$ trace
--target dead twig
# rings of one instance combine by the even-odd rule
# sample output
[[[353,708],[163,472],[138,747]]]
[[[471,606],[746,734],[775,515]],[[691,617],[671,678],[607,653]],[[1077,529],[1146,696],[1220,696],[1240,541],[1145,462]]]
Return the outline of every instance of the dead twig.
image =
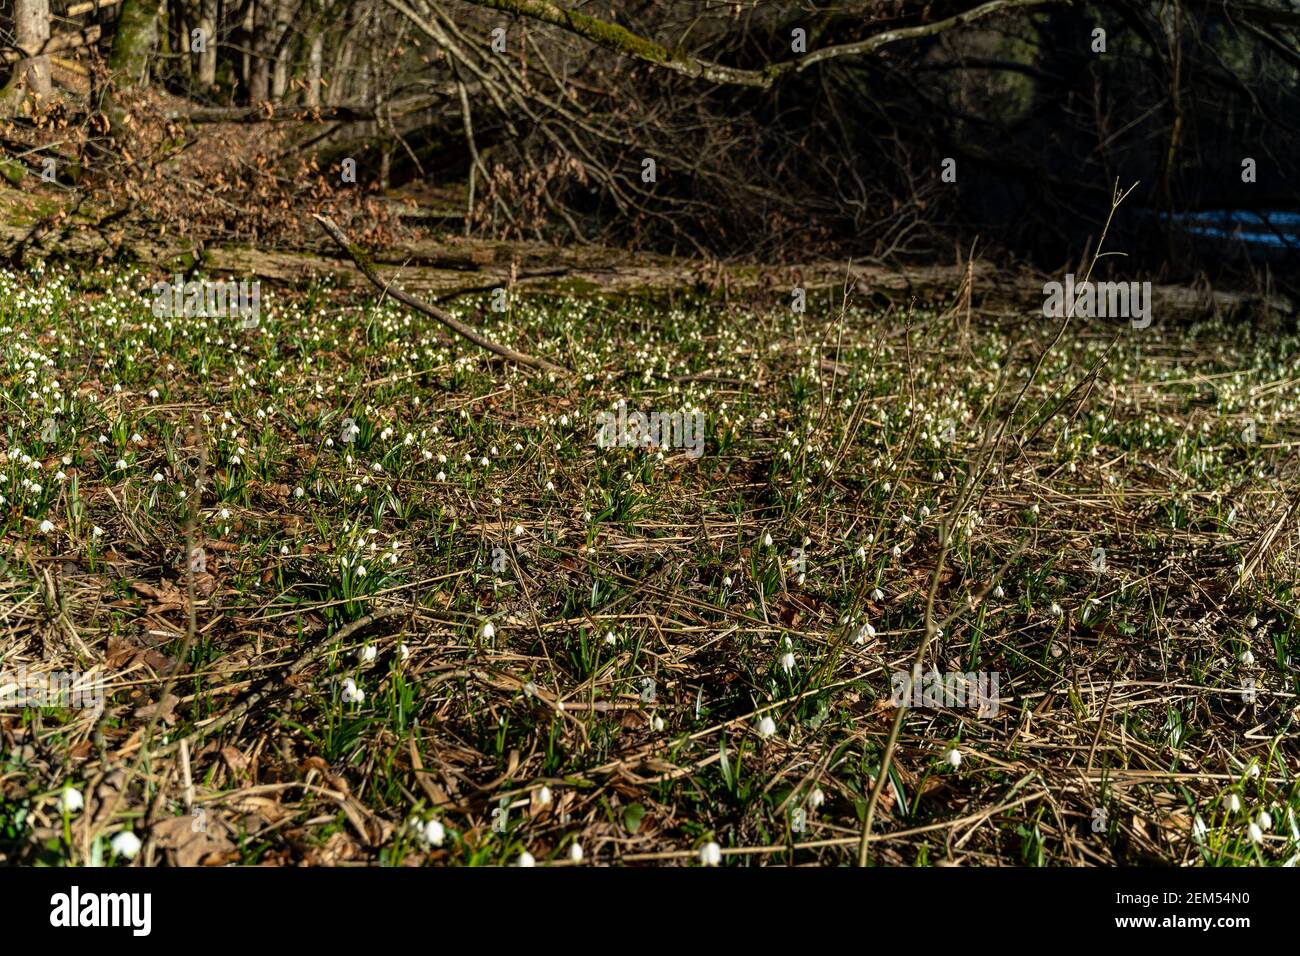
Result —
[[[450,314],[383,281],[369,258],[360,247],[350,241],[340,228],[328,216],[316,215],[314,217],[336,243],[352,260],[366,277],[385,294],[391,295],[401,303],[435,319],[456,333],[485,349],[518,364],[546,371],[568,375],[572,374],[569,370],[545,359],[531,356],[492,341]]]

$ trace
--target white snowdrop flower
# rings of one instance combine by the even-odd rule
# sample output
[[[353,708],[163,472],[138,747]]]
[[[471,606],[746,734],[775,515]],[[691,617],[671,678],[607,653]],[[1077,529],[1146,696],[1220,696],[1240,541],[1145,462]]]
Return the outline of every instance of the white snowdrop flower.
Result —
[[[99,538],[104,534],[104,530],[98,526],[94,526],[92,530],[92,536],[95,538]]]
[[[551,805],[553,798],[552,793],[548,786],[543,785],[533,796],[533,803],[539,807],[543,807]]]
[[[552,481],[548,481],[545,486],[545,491],[552,492],[556,489]]]
[[[513,531],[514,535],[518,536],[524,534],[524,529],[522,525],[517,524]]]
[[[1192,823],[1191,834],[1193,840],[1199,843],[1203,841],[1209,829],[1201,816],[1197,815]]]
[[[773,543],[773,540],[770,533],[765,533],[762,542],[765,547],[771,547]]]
[[[433,453],[427,449],[422,452],[422,456],[424,460],[428,461],[433,459]]]
[[[363,565],[357,565],[355,574],[359,578],[363,578],[368,574],[366,567]]]
[[[664,728],[664,722],[660,716],[656,715],[651,718],[651,729],[655,732],[661,732]]]
[[[855,644],[862,645],[870,638],[874,638],[876,632],[873,626],[869,622],[861,625],[858,630],[855,637]]]
[[[136,433],[131,436],[131,441],[134,443],[139,444],[143,443],[144,440],[140,434]]]
[[[1223,801],[1225,806],[1230,813],[1236,813],[1240,811],[1241,807],[1241,801],[1239,797],[1236,793],[1230,793],[1225,796]]]
[[[865,547],[859,546],[855,553],[856,558],[862,560],[866,558],[866,551]]]
[[[364,701],[365,697],[364,691],[357,685],[353,679],[348,678],[343,681],[342,695],[341,696],[344,703],[360,703]]]
[[[901,557],[901,546],[895,545],[892,550],[892,554],[893,558],[897,559]]]
[[[422,837],[425,843],[431,846],[442,846],[445,839],[445,830],[442,824],[437,819],[432,819],[425,824],[422,831]]]
[[[226,520],[230,518],[230,513],[228,509],[222,508],[219,512],[219,516],[222,520]]]
[[[698,858],[701,865],[708,867],[715,867],[719,865],[721,861],[721,847],[715,842],[709,842],[700,848]]]
[[[67,476],[65,472],[61,470],[56,472],[55,477],[56,481],[61,484],[67,480]]]
[[[365,644],[357,653],[358,660],[363,664],[371,664],[376,660],[377,654],[377,648],[371,644]]]
[[[809,794],[807,800],[808,806],[814,810],[819,808],[825,803],[825,796],[823,791],[819,788],[814,788]]]
[[[403,643],[399,643],[398,653],[400,661],[405,661],[409,659],[411,652],[407,644]]]
[[[561,416],[559,422],[561,426],[566,427],[569,425],[569,419],[567,414]]]
[[[1259,844],[1263,842],[1263,832],[1259,826],[1255,823],[1250,823],[1247,829],[1248,836],[1252,843]]]
[[[142,846],[141,840],[130,830],[120,832],[110,840],[110,847],[115,854],[126,859],[132,859],[137,856]]]
[[[1259,777],[1261,772],[1258,764],[1253,762],[1246,768],[1246,776],[1253,779]]]
[[[437,456],[439,464],[445,464],[447,460],[445,454],[440,454]]]
[[[878,587],[873,589],[869,596],[871,601],[879,603],[884,600],[884,592]]]
[[[1049,612],[1052,616],[1057,617],[1063,616],[1063,609],[1054,601],[1049,608]]]
[[[608,631],[604,638],[604,643],[608,646],[612,646],[616,644],[617,638],[613,631]]]
[[[479,462],[482,467],[488,467],[490,464],[488,457],[482,457]]]
[[[1031,513],[1035,515],[1040,515],[1040,508],[1038,503],[1034,503],[1031,507]]]
[[[766,715],[760,719],[757,730],[760,736],[765,738],[773,736],[776,732],[776,726],[772,716]]]
[[[305,493],[304,489],[300,485],[294,489],[293,496],[296,498],[302,498]]]
[[[155,472],[152,477],[152,481],[155,483],[161,483],[165,481],[164,476],[159,472]]]
[[[442,482],[446,480],[446,475],[444,471],[439,471],[436,476],[436,481]]]
[[[729,588],[732,586],[733,582],[731,576],[724,576],[723,582],[723,586]]]
[[[924,518],[928,517],[931,513],[930,509],[926,506],[923,505],[920,510],[920,513],[923,519]]]
[[[1267,810],[1262,810],[1257,814],[1256,822],[1261,829],[1265,831],[1271,829],[1272,824],[1272,820],[1271,816]]]
[[[933,478],[935,482],[941,482],[945,480],[945,475],[943,471],[939,470],[934,473]]]
[[[959,750],[955,747],[947,750],[943,756],[943,761],[952,768],[956,768],[960,766],[962,760],[962,756]]]
[[[517,866],[523,868],[533,868],[535,865],[535,861],[532,855],[527,851],[522,851],[518,857],[516,863]]]
[[[40,523],[39,528],[40,532],[44,534],[50,534],[55,528],[53,522],[47,519]]]
[[[579,842],[575,841],[570,845],[569,856],[570,860],[574,863],[581,863],[584,858],[584,852],[582,847]]]
[[[782,668],[787,674],[791,672],[795,665],[795,657],[793,653],[788,652],[780,656],[779,663]]]
[[[1239,659],[1240,663],[1247,666],[1253,665],[1255,661],[1254,655],[1249,649],[1240,654]]]
[[[1001,598],[1005,597],[1005,592],[1001,585],[997,585],[994,589],[992,593],[995,598]]]
[[[479,637],[484,640],[490,640],[494,638],[496,632],[491,620],[485,620],[481,626],[479,632]]]
[[[82,793],[74,787],[68,786],[62,791],[59,801],[59,807],[61,811],[70,814],[76,813],[83,809],[84,805],[84,799]]]
[[[1245,622],[1248,629],[1253,630],[1258,626],[1258,619],[1256,615],[1252,614]]]
[[[115,468],[118,470],[124,470],[128,468],[127,462],[123,459],[118,459],[115,464]]]
[[[291,552],[287,544],[281,546],[280,551],[280,555],[287,555]]]

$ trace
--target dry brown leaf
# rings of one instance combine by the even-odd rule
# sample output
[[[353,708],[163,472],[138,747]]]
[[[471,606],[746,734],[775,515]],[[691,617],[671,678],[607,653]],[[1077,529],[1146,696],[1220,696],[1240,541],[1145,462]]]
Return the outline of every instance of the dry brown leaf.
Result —
[[[224,864],[237,856],[235,845],[228,836],[226,825],[213,819],[212,813],[202,813],[198,816],[189,815],[168,818],[154,824],[150,831],[156,846],[161,849],[174,851],[176,864],[183,867]]]

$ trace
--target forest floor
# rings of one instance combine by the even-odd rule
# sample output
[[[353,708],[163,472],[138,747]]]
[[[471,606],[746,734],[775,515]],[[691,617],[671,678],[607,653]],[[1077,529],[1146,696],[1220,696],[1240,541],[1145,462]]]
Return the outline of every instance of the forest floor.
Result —
[[[123,267],[0,271],[0,695],[35,674],[74,673],[103,688],[103,707],[0,706],[0,860],[11,863],[352,864],[699,864],[749,865],[854,863],[868,812],[872,864],[1294,864],[1300,857],[1300,748],[1296,741],[1300,334],[1220,317],[1158,319],[1150,328],[1043,318],[1040,306],[950,309],[958,286],[893,298],[809,287],[806,312],[792,312],[788,285],[734,292],[728,281],[510,293],[501,313],[490,290],[455,299],[446,307],[502,343],[564,364],[575,374],[535,374],[503,362],[358,284],[294,276],[263,290],[259,323],[155,316],[147,291],[157,278]],[[660,448],[601,447],[599,425],[623,401],[627,412],[701,414],[702,446],[688,430]],[[896,706],[918,650],[925,652],[916,706]]]

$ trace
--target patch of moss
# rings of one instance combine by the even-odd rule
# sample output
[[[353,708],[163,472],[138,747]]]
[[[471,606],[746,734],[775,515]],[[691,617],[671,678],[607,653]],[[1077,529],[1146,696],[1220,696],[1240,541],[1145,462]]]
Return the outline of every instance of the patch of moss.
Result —
[[[20,161],[5,158],[0,160],[0,175],[12,185],[16,187],[20,185],[27,169]]]

